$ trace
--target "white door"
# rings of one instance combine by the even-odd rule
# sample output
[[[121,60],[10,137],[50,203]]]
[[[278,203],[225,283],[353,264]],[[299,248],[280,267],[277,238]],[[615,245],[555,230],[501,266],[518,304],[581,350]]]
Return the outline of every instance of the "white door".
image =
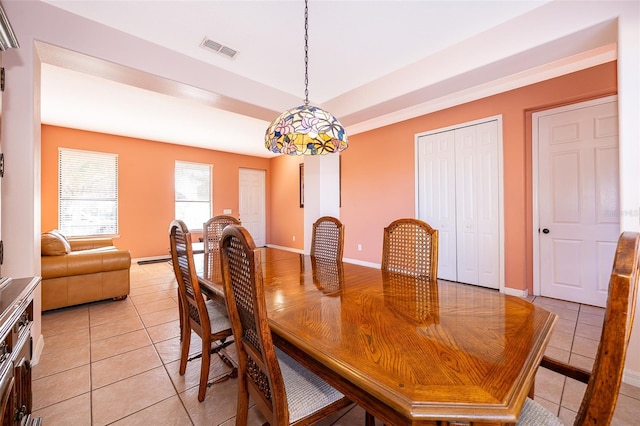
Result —
[[[455,184],[455,144],[454,131],[447,131],[438,133],[420,136],[418,146],[418,199],[419,211],[418,218],[430,224],[434,228],[438,230],[438,274],[439,278],[452,281],[457,281],[456,223]]]
[[[492,121],[455,130],[456,152],[456,194],[458,281],[497,289],[499,285],[499,221],[498,170],[497,121]]]
[[[483,123],[464,125],[458,128],[419,136],[417,145],[418,217],[439,231],[438,278],[480,285],[492,288],[499,288],[501,284],[500,263],[500,216],[499,173],[501,166],[499,162],[498,121],[492,120]]]
[[[239,171],[239,218],[242,224],[249,232],[252,236],[257,247],[261,247],[266,245],[265,182],[265,170],[245,169],[241,168]]]
[[[617,103],[614,98],[605,99],[552,110],[534,115],[534,126],[537,125],[538,155],[539,244],[540,294],[544,296],[604,307],[606,303],[609,278],[618,237],[620,232],[619,217],[619,169]]]

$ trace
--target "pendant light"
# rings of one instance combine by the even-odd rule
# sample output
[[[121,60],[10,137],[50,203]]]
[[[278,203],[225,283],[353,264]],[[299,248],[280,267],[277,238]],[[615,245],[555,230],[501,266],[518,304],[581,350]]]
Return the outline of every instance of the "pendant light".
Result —
[[[348,147],[347,135],[341,123],[331,114],[316,106],[309,105],[308,94],[308,0],[305,0],[305,93],[304,104],[284,112],[271,123],[265,134],[265,147],[273,152],[291,155],[321,155],[340,152]]]

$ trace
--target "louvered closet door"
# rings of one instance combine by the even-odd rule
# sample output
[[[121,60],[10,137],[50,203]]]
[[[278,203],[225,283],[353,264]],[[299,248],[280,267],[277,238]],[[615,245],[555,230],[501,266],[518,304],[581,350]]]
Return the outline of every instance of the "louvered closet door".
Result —
[[[499,289],[499,249],[499,190],[498,131],[497,120],[423,136],[418,138],[418,216],[439,230],[439,278]]]

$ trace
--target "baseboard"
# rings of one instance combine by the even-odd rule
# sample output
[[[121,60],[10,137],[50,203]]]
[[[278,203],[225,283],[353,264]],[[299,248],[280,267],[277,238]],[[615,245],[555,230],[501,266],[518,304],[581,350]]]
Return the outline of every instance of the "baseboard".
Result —
[[[167,256],[156,256],[152,257],[149,257],[132,259],[132,263],[145,264],[155,263],[159,263],[171,260],[171,258]]]
[[[524,298],[528,297],[528,290],[526,289],[523,290],[510,288],[508,287],[504,287],[504,294],[510,295],[522,298]]]
[[[343,258],[343,262],[348,263],[356,264],[375,268],[380,269],[381,265],[382,264],[353,259],[347,258]],[[299,253],[300,254],[304,254],[304,251],[299,249],[295,249],[288,247],[270,244],[268,244],[267,247],[274,248],[291,252]]]
[[[304,251],[300,249],[296,249],[288,247],[270,244],[268,244],[267,247],[272,248],[278,249],[282,250],[296,253],[300,254],[304,254]]]
[[[623,373],[623,382],[625,383],[636,387],[640,387],[640,373],[638,372],[627,369],[625,369]]]

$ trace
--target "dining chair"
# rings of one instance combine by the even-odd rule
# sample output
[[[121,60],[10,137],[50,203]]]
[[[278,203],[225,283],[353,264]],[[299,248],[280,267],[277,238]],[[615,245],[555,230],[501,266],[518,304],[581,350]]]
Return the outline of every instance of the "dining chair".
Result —
[[[313,225],[312,234],[312,238],[310,254],[313,257],[336,260],[341,261],[343,256],[344,234],[344,226],[340,220],[334,217],[328,216],[323,216],[316,220]]]
[[[618,241],[608,288],[608,297],[600,340],[591,372],[544,356],[540,366],[587,384],[586,390],[573,425],[607,425],[611,423],[619,392],[635,310],[639,273],[640,234],[635,232],[623,232]],[[532,425],[541,426],[562,424],[556,416],[534,400],[527,398],[516,425],[525,426]]]
[[[226,215],[218,215],[211,218],[203,224],[203,238],[205,258],[205,275],[210,278],[214,283],[222,283],[221,269],[219,251],[219,242],[221,238],[223,229],[230,224],[240,224],[239,220],[232,216]]]
[[[215,381],[215,383],[237,376],[237,368],[219,351],[233,342],[231,326],[225,306],[214,300],[205,300],[200,288],[194,263],[191,234],[182,220],[175,220],[171,222],[169,231],[172,263],[179,290],[179,306],[181,321],[184,331],[181,341],[181,353],[179,370],[180,376],[185,374],[187,362],[201,357],[201,364],[198,397],[200,403],[204,400],[208,384],[208,378],[210,366],[210,357],[212,353],[218,354],[223,361],[233,369],[228,374]],[[189,358],[189,352],[192,330],[202,339],[202,352]]]
[[[426,276],[434,280],[437,280],[438,254],[438,232],[425,222],[417,219],[409,218],[403,218],[391,222],[384,230],[382,263],[381,270],[386,271],[400,273],[415,276]]]
[[[438,232],[425,222],[414,218],[402,218],[394,221],[384,228],[383,241],[383,250],[381,268],[382,272],[402,274],[426,278],[433,284],[437,280],[438,246]],[[365,426],[373,426],[375,421],[373,415],[366,411]]]
[[[270,425],[300,425],[313,423],[349,405],[351,401],[327,383],[274,346],[267,315],[260,250],[256,248],[252,237],[246,229],[238,225],[231,225],[224,229],[221,244],[221,251],[224,289],[238,355],[239,371],[236,424],[247,425],[247,420],[250,396]]]

